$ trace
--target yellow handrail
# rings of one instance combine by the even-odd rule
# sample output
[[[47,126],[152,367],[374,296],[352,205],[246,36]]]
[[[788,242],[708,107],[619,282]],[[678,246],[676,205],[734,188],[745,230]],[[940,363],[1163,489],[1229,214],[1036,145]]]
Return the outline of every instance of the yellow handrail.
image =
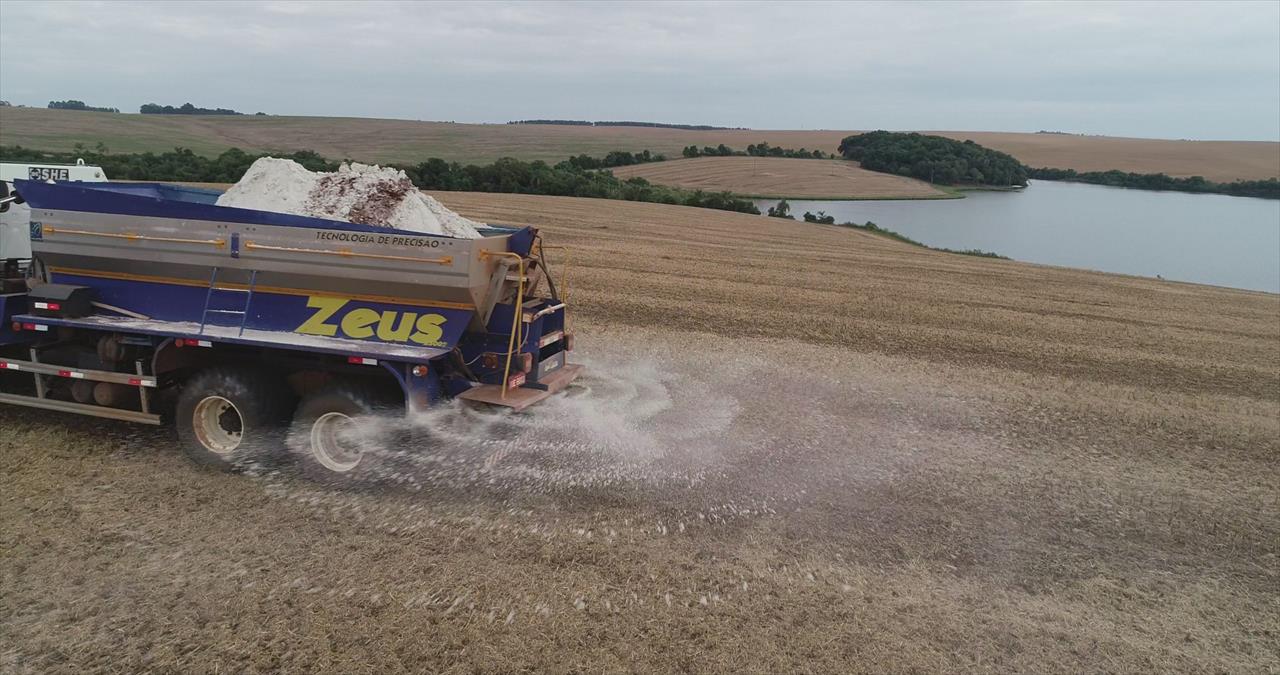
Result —
[[[251,241],[246,241],[244,247],[248,250],[265,250],[286,252],[309,253],[327,255],[337,255],[345,257],[351,257],[415,262],[444,265],[452,265],[452,255],[433,259],[381,254],[359,253],[344,249],[335,250],[277,246],[257,244]]]
[[[111,233],[97,232],[49,226],[43,226],[40,231],[44,234],[69,234],[124,239],[132,241],[141,240],[177,243],[206,244],[221,248],[227,244],[225,239],[197,239],[162,237],[132,233]]]
[[[524,275],[524,258],[516,253],[506,252],[496,252],[483,250],[479,253],[481,258],[486,258],[491,256],[506,257],[512,257],[517,260],[518,270],[518,284],[516,300],[513,309],[513,323],[509,340],[508,350],[504,368],[504,374],[501,385],[500,399],[505,400],[508,384],[511,361],[515,350],[517,333],[522,331],[522,325],[521,320],[523,311]],[[519,344],[523,347],[523,338]]]

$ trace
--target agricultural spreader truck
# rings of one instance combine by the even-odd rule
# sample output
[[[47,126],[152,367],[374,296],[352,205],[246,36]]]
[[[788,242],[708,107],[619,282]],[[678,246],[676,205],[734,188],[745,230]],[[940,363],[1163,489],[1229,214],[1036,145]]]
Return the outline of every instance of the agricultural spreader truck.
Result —
[[[17,179],[4,206],[23,200],[30,209],[30,262],[8,261],[0,300],[0,403],[152,424],[171,418],[184,451],[197,462],[228,468],[285,437],[310,472],[339,477],[358,474],[369,464],[361,447],[343,434],[361,417],[386,411],[417,411],[450,399],[522,410],[566,388],[582,371],[565,360],[572,347],[563,293],[549,273],[541,235],[532,227],[491,227],[475,240],[217,205],[217,191],[162,184],[55,182]]]

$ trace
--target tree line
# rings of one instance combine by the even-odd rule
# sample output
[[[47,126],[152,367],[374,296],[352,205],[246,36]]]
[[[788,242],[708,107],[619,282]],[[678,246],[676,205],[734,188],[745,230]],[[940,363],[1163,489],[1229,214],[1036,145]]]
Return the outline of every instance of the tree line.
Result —
[[[611,151],[603,158],[597,158],[582,154],[564,160],[577,169],[584,170],[592,170],[663,161],[667,159],[665,155],[658,153],[651,153],[648,149],[634,153],[626,151]]]
[[[737,198],[728,192],[709,192],[654,185],[642,178],[619,179],[609,172],[582,168],[581,156],[552,165],[542,161],[525,161],[506,157],[488,165],[465,165],[436,158],[411,166],[400,166],[415,184],[424,189],[571,196],[661,203],[760,214],[751,200]]]
[[[760,214],[753,201],[738,198],[727,192],[707,192],[654,185],[642,178],[619,179],[608,172],[583,167],[582,156],[551,165],[543,161],[527,161],[505,158],[486,165],[464,165],[435,158],[413,165],[389,165],[404,171],[417,187],[425,189],[587,197],[671,204]],[[109,178],[125,180],[233,183],[238,181],[253,162],[267,154],[253,154],[234,148],[213,157],[201,156],[184,147],[163,153],[112,154],[101,144],[91,149],[78,144],[72,152],[46,152],[15,146],[0,146],[0,161],[72,163],[78,158],[102,168]],[[310,171],[336,171],[340,163],[309,150],[285,154],[272,152],[269,156],[295,160]],[[632,158],[656,155],[642,152],[630,154]],[[609,153],[616,159],[626,154]]]
[[[246,114],[231,109],[223,108],[206,108],[194,106],[191,102],[187,102],[180,106],[162,105],[151,103],[144,104],[140,108],[140,114],[191,115],[242,115]],[[259,112],[255,114],[264,117],[265,113]]]
[[[705,131],[710,130],[743,130],[743,127],[731,127],[650,122],[632,121],[598,121],[551,119],[530,119],[528,120],[518,120],[506,122],[509,125],[561,125],[584,126],[619,127],[642,127]]]
[[[47,106],[48,109],[54,109],[75,110],[101,112],[118,113],[121,111],[117,108],[88,106],[85,102],[78,100],[50,101]]]
[[[839,146],[839,152],[847,159],[858,161],[866,169],[913,177],[933,183],[952,185],[963,184],[1001,186],[1025,186],[1028,177],[1026,167],[1013,157],[1005,153],[989,149],[970,141],[961,141],[934,135],[879,131],[844,137]]]
[[[816,150],[779,148],[763,141],[757,144],[749,144],[745,151],[735,150],[722,143],[715,147],[707,146],[700,148],[694,144],[682,149],[682,156],[686,158],[706,157],[741,156],[797,158],[806,159],[827,159],[835,156]]]
[[[1087,172],[1078,172],[1072,169],[1034,168],[1028,170],[1029,177],[1035,179],[1079,182],[1099,185],[1161,191],[1178,191],[1196,193],[1211,193],[1271,199],[1280,199],[1280,179],[1251,180],[1239,180],[1227,183],[1210,181],[1201,176],[1195,176],[1184,178],[1172,177],[1162,173],[1143,174],[1116,170]]]

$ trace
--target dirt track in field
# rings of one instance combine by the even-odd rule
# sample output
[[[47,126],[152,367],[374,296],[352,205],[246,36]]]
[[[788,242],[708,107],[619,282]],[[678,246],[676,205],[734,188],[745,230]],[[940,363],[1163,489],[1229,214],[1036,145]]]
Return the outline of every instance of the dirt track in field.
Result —
[[[234,147],[253,152],[311,150],[330,158],[386,163],[416,163],[434,157],[466,163],[489,163],[503,156],[557,162],[578,154],[601,156],[613,150],[660,152],[675,159],[686,145],[715,146],[722,143],[739,150],[763,141],[778,147],[817,149],[835,153],[842,138],[858,131],[824,130],[725,130],[691,131],[661,128],[536,125],[490,125],[361,118],[155,115],[119,114],[9,107],[0,109],[0,145],[19,145],[35,149],[71,151],[78,142],[89,148],[102,141],[114,152],[164,152],[180,146],[209,156]],[[1114,169],[1144,173],[1162,172],[1175,176],[1200,175],[1215,181],[1280,177],[1280,143],[1252,141],[1193,141],[1027,133],[937,131],[927,132],[975,142],[1010,154],[1028,165],[1093,171]]]
[[[703,157],[620,167],[611,170],[618,178],[642,177],[655,184],[713,191],[728,191],[752,197],[849,199],[854,198],[945,198],[949,196],[924,181],[861,169],[856,163],[837,160],[821,161],[809,159],[737,157]]]
[[[192,468],[174,452],[168,431],[3,409],[0,420],[0,671],[171,670],[714,671],[1263,671],[1280,668],[1280,504],[1274,479],[1280,444],[1280,296],[956,256],[909,247],[861,232],[682,207],[561,198],[440,193],[444,203],[482,221],[537,223],[553,242],[573,245],[572,302],[578,309],[579,357],[592,368],[582,387],[526,417],[497,419],[446,409],[413,424],[434,430],[446,452],[402,448],[392,478],[361,490],[334,491],[268,466],[249,476],[214,475]],[[492,472],[480,471],[481,460],[503,456]]]

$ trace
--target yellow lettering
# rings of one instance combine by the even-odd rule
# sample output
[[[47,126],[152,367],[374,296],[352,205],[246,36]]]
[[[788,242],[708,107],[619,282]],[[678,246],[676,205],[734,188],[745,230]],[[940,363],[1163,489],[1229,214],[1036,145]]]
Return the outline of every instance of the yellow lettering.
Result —
[[[308,298],[307,307],[318,310],[295,330],[299,333],[324,336],[335,336],[338,326],[324,323],[348,302],[347,299],[312,296]]]
[[[403,342],[407,340],[412,332],[417,314],[412,312],[399,315],[399,325],[393,329],[393,325],[396,321],[397,313],[393,311],[383,311],[377,325],[377,335],[380,340],[395,342]]]
[[[359,307],[350,310],[338,319],[335,318],[348,303],[349,299],[318,296],[310,296],[306,306],[317,311],[295,330],[299,333],[331,337],[337,336],[340,328],[343,335],[355,339],[368,339],[376,335],[379,340],[390,342],[411,342],[426,346],[439,346],[446,317],[439,314],[427,314],[419,316],[416,312],[381,311]]]
[[[442,324],[446,321],[446,317],[438,314],[426,314],[418,318],[416,325],[417,332],[408,338],[411,342],[427,346],[433,346],[438,345],[443,334]]]
[[[379,312],[366,308],[357,308],[347,313],[340,322],[343,333],[349,337],[357,339],[364,339],[370,337],[374,334],[374,330],[370,327],[379,320]]]

